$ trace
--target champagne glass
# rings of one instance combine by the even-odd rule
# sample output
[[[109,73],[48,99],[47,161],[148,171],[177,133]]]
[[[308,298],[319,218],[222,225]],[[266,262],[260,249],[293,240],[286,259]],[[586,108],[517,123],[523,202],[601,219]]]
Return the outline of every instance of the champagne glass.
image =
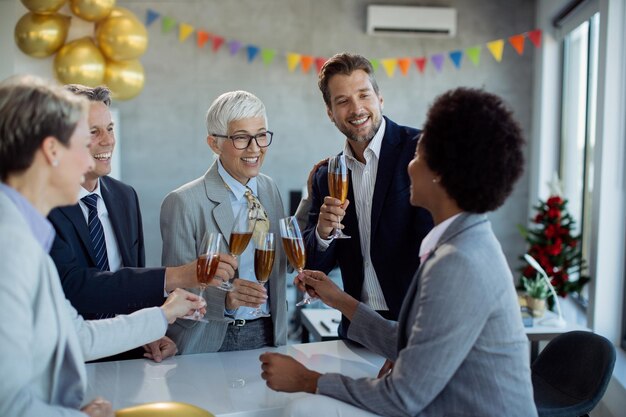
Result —
[[[265,285],[269,279],[275,259],[275,241],[274,234],[269,232],[261,232],[258,237],[255,236],[255,241],[254,266],[256,279],[260,284]],[[263,312],[259,306],[252,314],[257,317],[268,317],[271,315],[263,313]]]
[[[295,216],[292,216],[280,219],[280,229],[283,247],[290,264],[298,273],[302,273],[305,265],[306,259],[304,242]],[[297,303],[296,307],[308,304],[317,299],[312,297],[305,291],[303,300]]]
[[[328,169],[328,184],[330,196],[341,201],[341,205],[345,202],[348,192],[348,171],[345,159],[345,155],[340,155],[329,158]],[[329,236],[330,239],[342,239],[349,238],[351,237],[343,233],[341,229],[337,228]]]
[[[256,211],[245,206],[240,209],[235,218],[229,240],[229,246],[231,255],[236,258],[243,253],[251,240],[256,222]],[[232,282],[222,282],[217,288],[228,292],[233,291],[234,287]]]
[[[200,247],[200,252],[197,258],[196,278],[200,288],[203,292],[209,285],[214,278],[220,261],[220,254],[223,250],[222,246],[223,238],[220,233],[207,233],[203,237]],[[200,311],[196,309],[192,315],[182,317],[184,318],[194,320],[207,322],[202,317]]]

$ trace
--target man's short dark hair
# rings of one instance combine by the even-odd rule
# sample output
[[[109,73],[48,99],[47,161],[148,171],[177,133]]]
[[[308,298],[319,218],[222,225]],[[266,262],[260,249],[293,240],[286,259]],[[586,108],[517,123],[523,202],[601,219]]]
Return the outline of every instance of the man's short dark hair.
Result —
[[[376,95],[379,95],[379,89],[374,74],[374,70],[369,60],[360,55],[352,54],[344,52],[335,55],[328,60],[323,66],[319,75],[318,86],[321,91],[327,107],[331,107],[329,86],[329,79],[338,74],[345,75],[349,75],[358,70],[362,70],[368,74],[371,83]]]

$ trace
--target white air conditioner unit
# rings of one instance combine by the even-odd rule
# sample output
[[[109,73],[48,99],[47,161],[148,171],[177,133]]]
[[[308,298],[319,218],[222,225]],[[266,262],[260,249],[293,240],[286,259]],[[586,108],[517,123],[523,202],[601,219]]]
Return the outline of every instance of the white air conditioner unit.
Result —
[[[400,6],[374,5],[369,5],[367,9],[367,33],[371,35],[406,35],[440,37],[454,37],[456,34],[456,9],[452,8],[432,7]]]

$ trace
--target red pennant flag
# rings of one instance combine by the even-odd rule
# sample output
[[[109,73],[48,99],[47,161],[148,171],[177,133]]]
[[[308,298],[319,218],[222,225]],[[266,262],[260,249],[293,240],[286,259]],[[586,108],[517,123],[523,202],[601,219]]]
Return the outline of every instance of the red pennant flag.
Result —
[[[301,69],[303,73],[307,73],[313,63],[314,59],[312,56],[308,56],[304,55],[301,58],[300,65],[301,63]]]
[[[223,37],[215,36],[212,39],[212,50],[213,52],[217,52],[224,42],[225,39]]]
[[[197,33],[197,47],[202,48],[210,38],[210,34],[206,31],[198,30]]]
[[[535,31],[528,32],[527,35],[529,39],[533,44],[536,48],[540,48],[542,32],[541,30],[533,30]]]
[[[516,51],[517,51],[518,55],[522,55],[524,50],[524,43],[525,39],[524,35],[520,34],[521,35],[515,35],[508,38],[509,42]]]
[[[315,63],[318,74],[320,72],[324,64],[326,63],[327,59],[322,57],[316,57],[315,59]]]
[[[420,73],[424,73],[426,62],[426,58],[424,57],[420,57],[422,58],[415,58],[414,61]]]
[[[398,66],[399,66],[402,73],[405,77],[407,75],[410,67],[411,62],[409,58],[399,58],[398,61]]]

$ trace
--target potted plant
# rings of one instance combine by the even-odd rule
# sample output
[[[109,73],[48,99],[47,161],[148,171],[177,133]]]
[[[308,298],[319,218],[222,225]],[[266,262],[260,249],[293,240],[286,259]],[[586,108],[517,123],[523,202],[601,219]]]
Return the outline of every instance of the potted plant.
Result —
[[[526,300],[527,306],[531,309],[533,317],[542,317],[545,311],[546,299],[549,294],[549,289],[544,279],[538,274],[533,278],[528,278],[523,276],[521,279],[523,286],[526,292]]]

